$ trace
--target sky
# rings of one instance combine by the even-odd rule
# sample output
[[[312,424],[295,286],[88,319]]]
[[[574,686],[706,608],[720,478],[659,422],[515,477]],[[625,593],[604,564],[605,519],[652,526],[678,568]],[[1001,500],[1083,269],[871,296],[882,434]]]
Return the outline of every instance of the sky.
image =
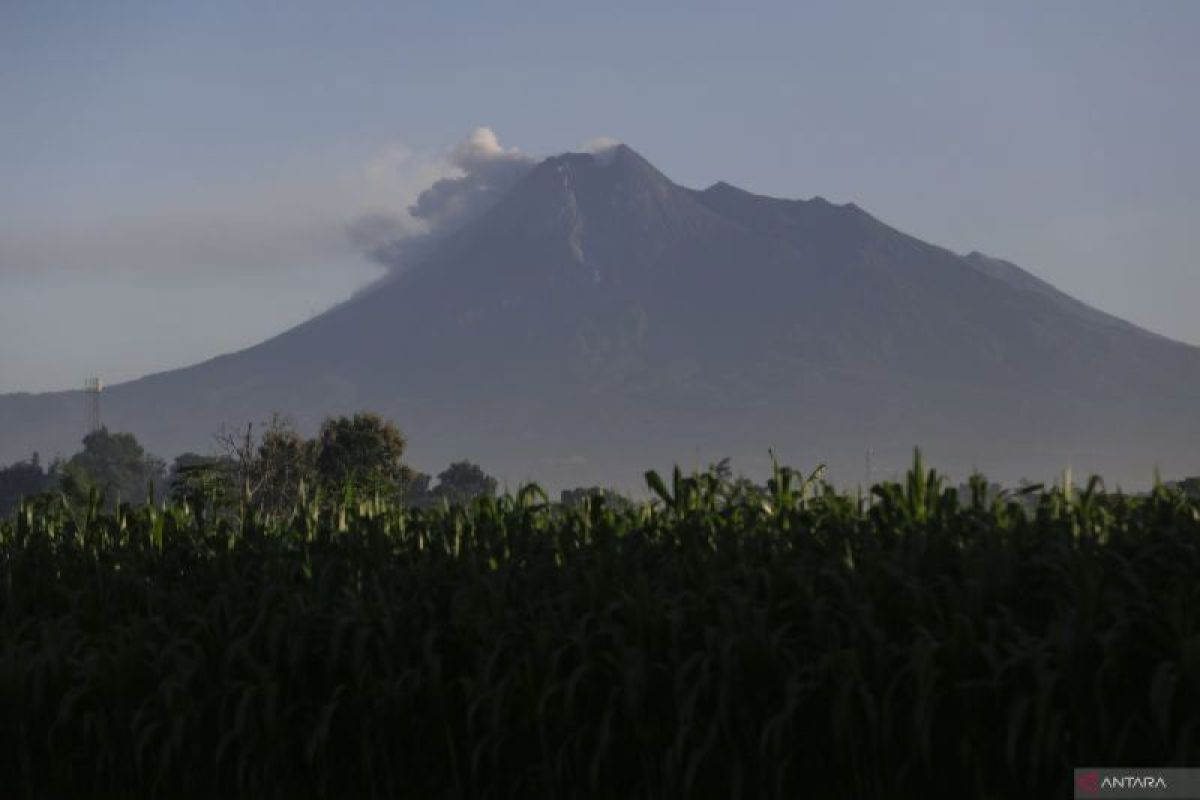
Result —
[[[626,142],[678,183],[700,189],[721,179],[762,194],[854,202],[896,228],[962,253],[975,250],[1014,261],[1090,304],[1173,338],[1200,345],[1200,161],[1194,149],[1200,140],[1200,2],[830,3],[822,7],[788,3],[437,4],[274,2],[6,2],[0,4],[0,392],[76,388],[91,374],[113,382],[192,363],[261,341],[344,299],[381,275],[355,232],[373,218],[421,227],[407,210],[431,183],[463,175],[463,143],[481,126],[495,132],[500,150],[521,159],[550,156],[603,136]]]

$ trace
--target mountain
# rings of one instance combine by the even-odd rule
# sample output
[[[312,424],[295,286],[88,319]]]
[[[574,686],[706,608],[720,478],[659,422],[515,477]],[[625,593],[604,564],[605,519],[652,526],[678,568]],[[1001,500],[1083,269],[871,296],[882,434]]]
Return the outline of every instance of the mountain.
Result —
[[[1160,337],[1080,303],[1009,262],[974,253],[962,257],[892,229],[855,205],[763,197],[721,182],[700,192],[676,185],[630,148],[622,145],[604,155],[566,154],[544,160],[486,213],[430,250],[419,263],[308,322],[247,350],[109,388],[103,398],[105,423],[137,434],[158,454],[206,448],[214,431],[283,412],[308,429],[328,414],[371,408],[394,418],[408,434],[416,466],[433,470],[456,458],[470,458],[512,482],[532,477],[552,486],[599,482],[632,486],[644,468],[696,464],[732,455],[736,466],[761,472],[771,447],[788,463],[830,463],[835,480],[859,481],[868,447],[884,474],[901,467],[917,443],[943,468],[964,471],[976,465],[1001,478],[1046,477],[1067,465],[1129,483],[1146,483],[1157,465],[1167,474],[1200,473],[1200,350]],[[0,396],[0,460],[74,449],[87,413],[80,393]]]

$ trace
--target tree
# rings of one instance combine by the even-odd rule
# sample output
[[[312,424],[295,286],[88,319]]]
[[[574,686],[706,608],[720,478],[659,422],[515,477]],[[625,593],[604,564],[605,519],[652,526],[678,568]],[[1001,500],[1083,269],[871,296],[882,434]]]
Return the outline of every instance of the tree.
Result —
[[[730,457],[724,457],[714,464],[710,464],[709,469],[710,473],[715,476],[718,480],[725,484],[732,483],[734,478]]]
[[[560,504],[569,507],[578,507],[583,505],[586,500],[601,501],[607,508],[624,509],[631,505],[629,500],[613,490],[597,486],[590,487],[578,487],[560,492]]]
[[[251,498],[259,508],[269,512],[286,512],[299,500],[301,485],[313,489],[316,483],[315,450],[312,442],[303,438],[286,419],[275,416],[264,432],[249,469],[248,482]]]
[[[395,497],[401,496],[415,474],[402,461],[407,442],[396,425],[376,414],[364,412],[348,417],[329,418],[323,423],[315,443],[315,465],[317,477],[322,487],[328,492],[336,492],[347,486],[353,486]]]
[[[423,472],[413,471],[403,487],[402,498],[407,505],[418,507],[431,505],[437,501],[430,490],[431,476]]]
[[[57,479],[56,470],[58,465],[54,465],[48,470],[43,469],[38,453],[34,453],[29,460],[18,462],[0,470],[0,517],[8,516],[16,509],[23,498],[31,497],[52,489]]]
[[[1189,477],[1173,483],[1169,485],[1177,489],[1189,497],[1200,500],[1200,476]]]
[[[267,423],[260,437],[256,438],[253,425],[248,426],[243,434],[224,432],[218,435],[218,443],[228,462],[239,492],[244,491],[254,506],[269,513],[287,513],[300,499],[302,485],[311,495],[319,488],[326,499],[338,497],[347,486],[380,493],[394,499],[424,495],[430,478],[414,472],[402,462],[406,442],[400,430],[391,422],[373,413],[363,412],[353,415],[325,419],[315,440],[306,439],[298,433],[289,419],[276,415]]]
[[[468,461],[453,462],[446,470],[438,474],[438,483],[434,491],[436,497],[445,498],[454,503],[465,503],[478,497],[495,495],[497,487],[496,479],[485,474],[479,466]]]
[[[110,505],[119,501],[139,501],[161,488],[165,469],[164,462],[147,453],[131,433],[111,433],[104,427],[87,435],[83,441],[83,449],[64,464],[61,485],[67,495],[77,501],[84,501],[93,488],[99,490]]]
[[[167,484],[170,497],[176,502],[185,502],[198,509],[207,503],[222,505],[237,500],[239,489],[237,482],[237,463],[228,456],[218,457],[206,456],[188,452],[175,458],[168,475]]]

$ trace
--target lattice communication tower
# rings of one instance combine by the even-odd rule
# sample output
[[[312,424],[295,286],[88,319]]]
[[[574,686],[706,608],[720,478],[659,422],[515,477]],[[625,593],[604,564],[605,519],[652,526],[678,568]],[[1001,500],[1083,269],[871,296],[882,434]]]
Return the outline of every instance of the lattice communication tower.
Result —
[[[89,404],[89,433],[95,432],[101,430],[100,399],[103,388],[103,384],[100,378],[96,377],[86,379],[84,390],[88,398]]]

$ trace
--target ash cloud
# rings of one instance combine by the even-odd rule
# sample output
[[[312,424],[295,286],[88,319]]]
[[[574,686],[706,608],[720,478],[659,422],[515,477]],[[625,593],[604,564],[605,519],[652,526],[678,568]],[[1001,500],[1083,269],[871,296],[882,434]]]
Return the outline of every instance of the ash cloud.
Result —
[[[503,149],[494,132],[487,128],[479,128],[453,150],[449,162],[464,173],[463,177],[441,179],[424,191],[410,209],[412,216],[429,224],[431,234],[457,229],[480,215],[530,171],[534,160],[515,148]]]
[[[493,130],[482,126],[474,131],[451,151],[447,163],[459,174],[439,179],[420,193],[405,215],[374,213],[363,215],[349,225],[347,231],[350,241],[372,259],[394,270],[406,268],[425,254],[436,241],[473,221],[493,205],[533,168],[534,159],[514,147],[504,149]]]
[[[582,151],[592,154],[596,161],[602,164],[606,165],[611,162],[616,150],[620,146],[621,141],[613,137],[607,136],[600,136],[589,140],[582,145]]]

